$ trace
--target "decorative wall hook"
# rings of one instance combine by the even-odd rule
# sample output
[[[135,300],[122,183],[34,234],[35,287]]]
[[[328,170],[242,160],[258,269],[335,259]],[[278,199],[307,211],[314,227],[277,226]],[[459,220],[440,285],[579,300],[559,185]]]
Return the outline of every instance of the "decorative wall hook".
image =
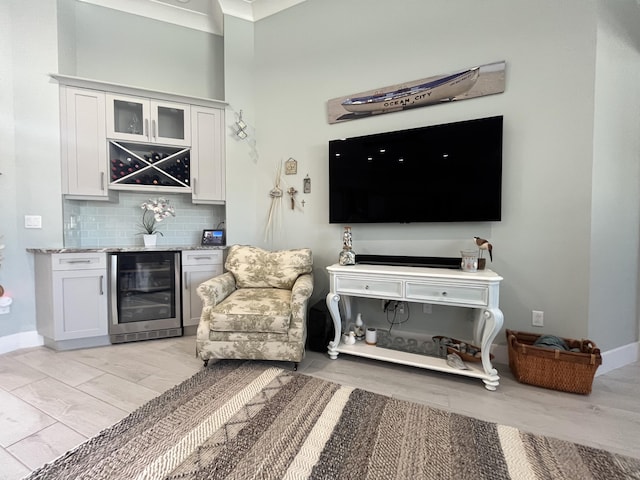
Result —
[[[243,121],[242,116],[242,111],[241,109],[239,113],[238,120],[235,124],[237,130],[236,131],[236,136],[241,139],[245,139],[248,135],[246,131],[248,125]]]

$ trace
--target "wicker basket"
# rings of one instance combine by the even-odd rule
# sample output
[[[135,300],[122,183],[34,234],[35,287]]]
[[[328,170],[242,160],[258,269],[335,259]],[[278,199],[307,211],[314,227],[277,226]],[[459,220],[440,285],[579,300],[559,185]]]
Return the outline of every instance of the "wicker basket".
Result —
[[[586,340],[563,339],[571,349],[579,348],[580,352],[565,351],[533,346],[533,344],[541,335],[506,330],[510,370],[519,382],[572,393],[587,394],[591,392],[593,379],[597,369],[602,363],[600,351],[592,341]]]

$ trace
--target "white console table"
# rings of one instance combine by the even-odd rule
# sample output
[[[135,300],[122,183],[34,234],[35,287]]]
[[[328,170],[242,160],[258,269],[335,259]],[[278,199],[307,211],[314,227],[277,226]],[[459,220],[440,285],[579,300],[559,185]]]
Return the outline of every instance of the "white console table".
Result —
[[[495,390],[499,384],[498,371],[491,365],[490,350],[492,343],[503,324],[503,314],[499,308],[499,285],[502,278],[490,269],[471,273],[453,269],[360,264],[345,266],[337,264],[327,267],[330,277],[330,292],[325,299],[334,323],[335,337],[327,346],[330,359],[337,359],[338,353],[348,354],[482,379],[487,390]],[[343,299],[343,309],[347,321],[352,321],[350,297],[361,297],[474,308],[474,344],[481,347],[481,363],[466,362],[468,370],[457,369],[449,366],[445,359],[371,346],[361,341],[352,346],[341,343],[342,321],[338,302]]]

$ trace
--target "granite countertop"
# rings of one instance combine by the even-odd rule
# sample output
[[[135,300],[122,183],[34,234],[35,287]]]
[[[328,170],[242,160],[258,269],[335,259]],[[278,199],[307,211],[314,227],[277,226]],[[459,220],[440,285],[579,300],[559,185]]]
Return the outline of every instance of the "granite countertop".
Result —
[[[203,250],[223,250],[227,248],[226,246],[188,246],[183,245],[179,246],[162,246],[150,247],[137,246],[135,247],[91,247],[81,248],[73,247],[51,248],[26,248],[27,252],[34,253],[52,254],[67,253],[97,253],[131,252],[152,251],[180,251]]]

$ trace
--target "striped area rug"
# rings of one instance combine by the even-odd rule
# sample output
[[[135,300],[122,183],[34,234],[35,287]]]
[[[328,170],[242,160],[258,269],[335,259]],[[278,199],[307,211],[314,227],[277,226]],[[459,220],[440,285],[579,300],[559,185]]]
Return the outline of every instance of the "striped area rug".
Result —
[[[518,479],[613,479],[640,478],[640,460],[634,459],[571,443],[525,433],[519,430],[344,386],[277,368],[259,362],[221,361],[210,366],[143,406],[124,419],[55,461],[32,473],[29,479],[350,479],[410,480],[421,479]]]

